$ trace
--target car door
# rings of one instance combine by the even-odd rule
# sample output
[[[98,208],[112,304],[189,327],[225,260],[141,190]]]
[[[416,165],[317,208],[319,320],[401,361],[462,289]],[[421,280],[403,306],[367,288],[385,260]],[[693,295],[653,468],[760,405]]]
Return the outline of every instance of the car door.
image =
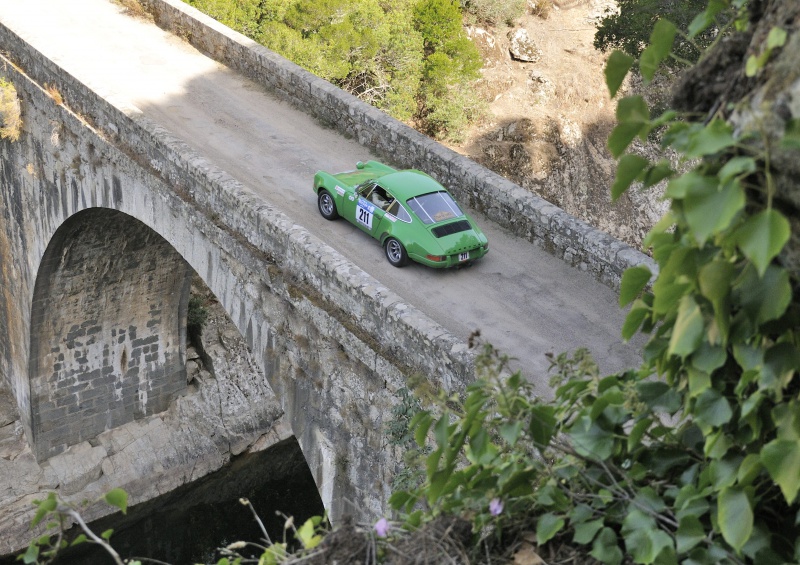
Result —
[[[380,235],[379,226],[385,215],[384,209],[391,203],[385,190],[373,181],[358,187],[353,197],[353,201],[346,204],[345,211],[348,219],[361,229],[376,238]]]

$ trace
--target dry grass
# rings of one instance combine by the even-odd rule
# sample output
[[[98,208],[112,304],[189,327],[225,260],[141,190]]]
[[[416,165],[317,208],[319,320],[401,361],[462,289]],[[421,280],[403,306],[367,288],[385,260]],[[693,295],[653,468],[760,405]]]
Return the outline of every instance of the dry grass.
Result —
[[[125,14],[133,17],[148,20],[153,20],[152,15],[147,11],[145,7],[136,0],[115,0],[117,4],[121,6]]]
[[[14,84],[4,79],[0,79],[0,118],[3,122],[0,126],[0,138],[7,139],[14,141],[18,140],[20,135],[22,126],[21,107]]]
[[[57,105],[63,105],[64,101],[62,96],[60,92],[55,85],[45,83],[44,86],[45,91],[48,93]]]
[[[531,10],[532,14],[539,17],[543,19],[547,19],[549,17],[554,5],[554,0],[536,0],[532,3]]]

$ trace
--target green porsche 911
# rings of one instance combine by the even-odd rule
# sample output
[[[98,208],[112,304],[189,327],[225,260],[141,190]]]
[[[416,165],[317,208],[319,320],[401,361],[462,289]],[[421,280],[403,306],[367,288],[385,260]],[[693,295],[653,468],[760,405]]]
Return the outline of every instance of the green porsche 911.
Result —
[[[432,267],[443,268],[466,264],[484,256],[488,251],[488,240],[470,217],[463,212],[446,189],[427,174],[416,170],[397,170],[376,161],[357,162],[356,170],[335,174],[319,171],[313,179],[320,214],[330,221],[342,216],[379,241],[384,248],[387,259],[393,266],[402,267],[412,260]]]

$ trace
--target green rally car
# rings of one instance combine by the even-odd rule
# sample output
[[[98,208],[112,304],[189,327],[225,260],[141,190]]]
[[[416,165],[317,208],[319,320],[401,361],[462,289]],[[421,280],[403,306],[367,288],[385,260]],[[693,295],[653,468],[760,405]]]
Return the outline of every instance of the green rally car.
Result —
[[[412,260],[432,267],[443,268],[466,264],[484,256],[488,251],[488,240],[470,217],[464,213],[446,189],[427,174],[416,170],[397,170],[376,161],[357,162],[356,170],[335,174],[318,171],[313,179],[320,215],[329,220],[343,217],[379,241],[383,246],[387,259],[393,266],[402,267]]]

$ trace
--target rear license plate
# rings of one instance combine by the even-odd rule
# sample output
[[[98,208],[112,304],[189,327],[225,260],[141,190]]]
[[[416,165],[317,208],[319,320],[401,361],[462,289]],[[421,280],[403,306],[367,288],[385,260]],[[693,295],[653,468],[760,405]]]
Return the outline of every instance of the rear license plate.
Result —
[[[458,257],[459,262],[465,261],[469,259],[469,252],[459,253],[459,259]]]

